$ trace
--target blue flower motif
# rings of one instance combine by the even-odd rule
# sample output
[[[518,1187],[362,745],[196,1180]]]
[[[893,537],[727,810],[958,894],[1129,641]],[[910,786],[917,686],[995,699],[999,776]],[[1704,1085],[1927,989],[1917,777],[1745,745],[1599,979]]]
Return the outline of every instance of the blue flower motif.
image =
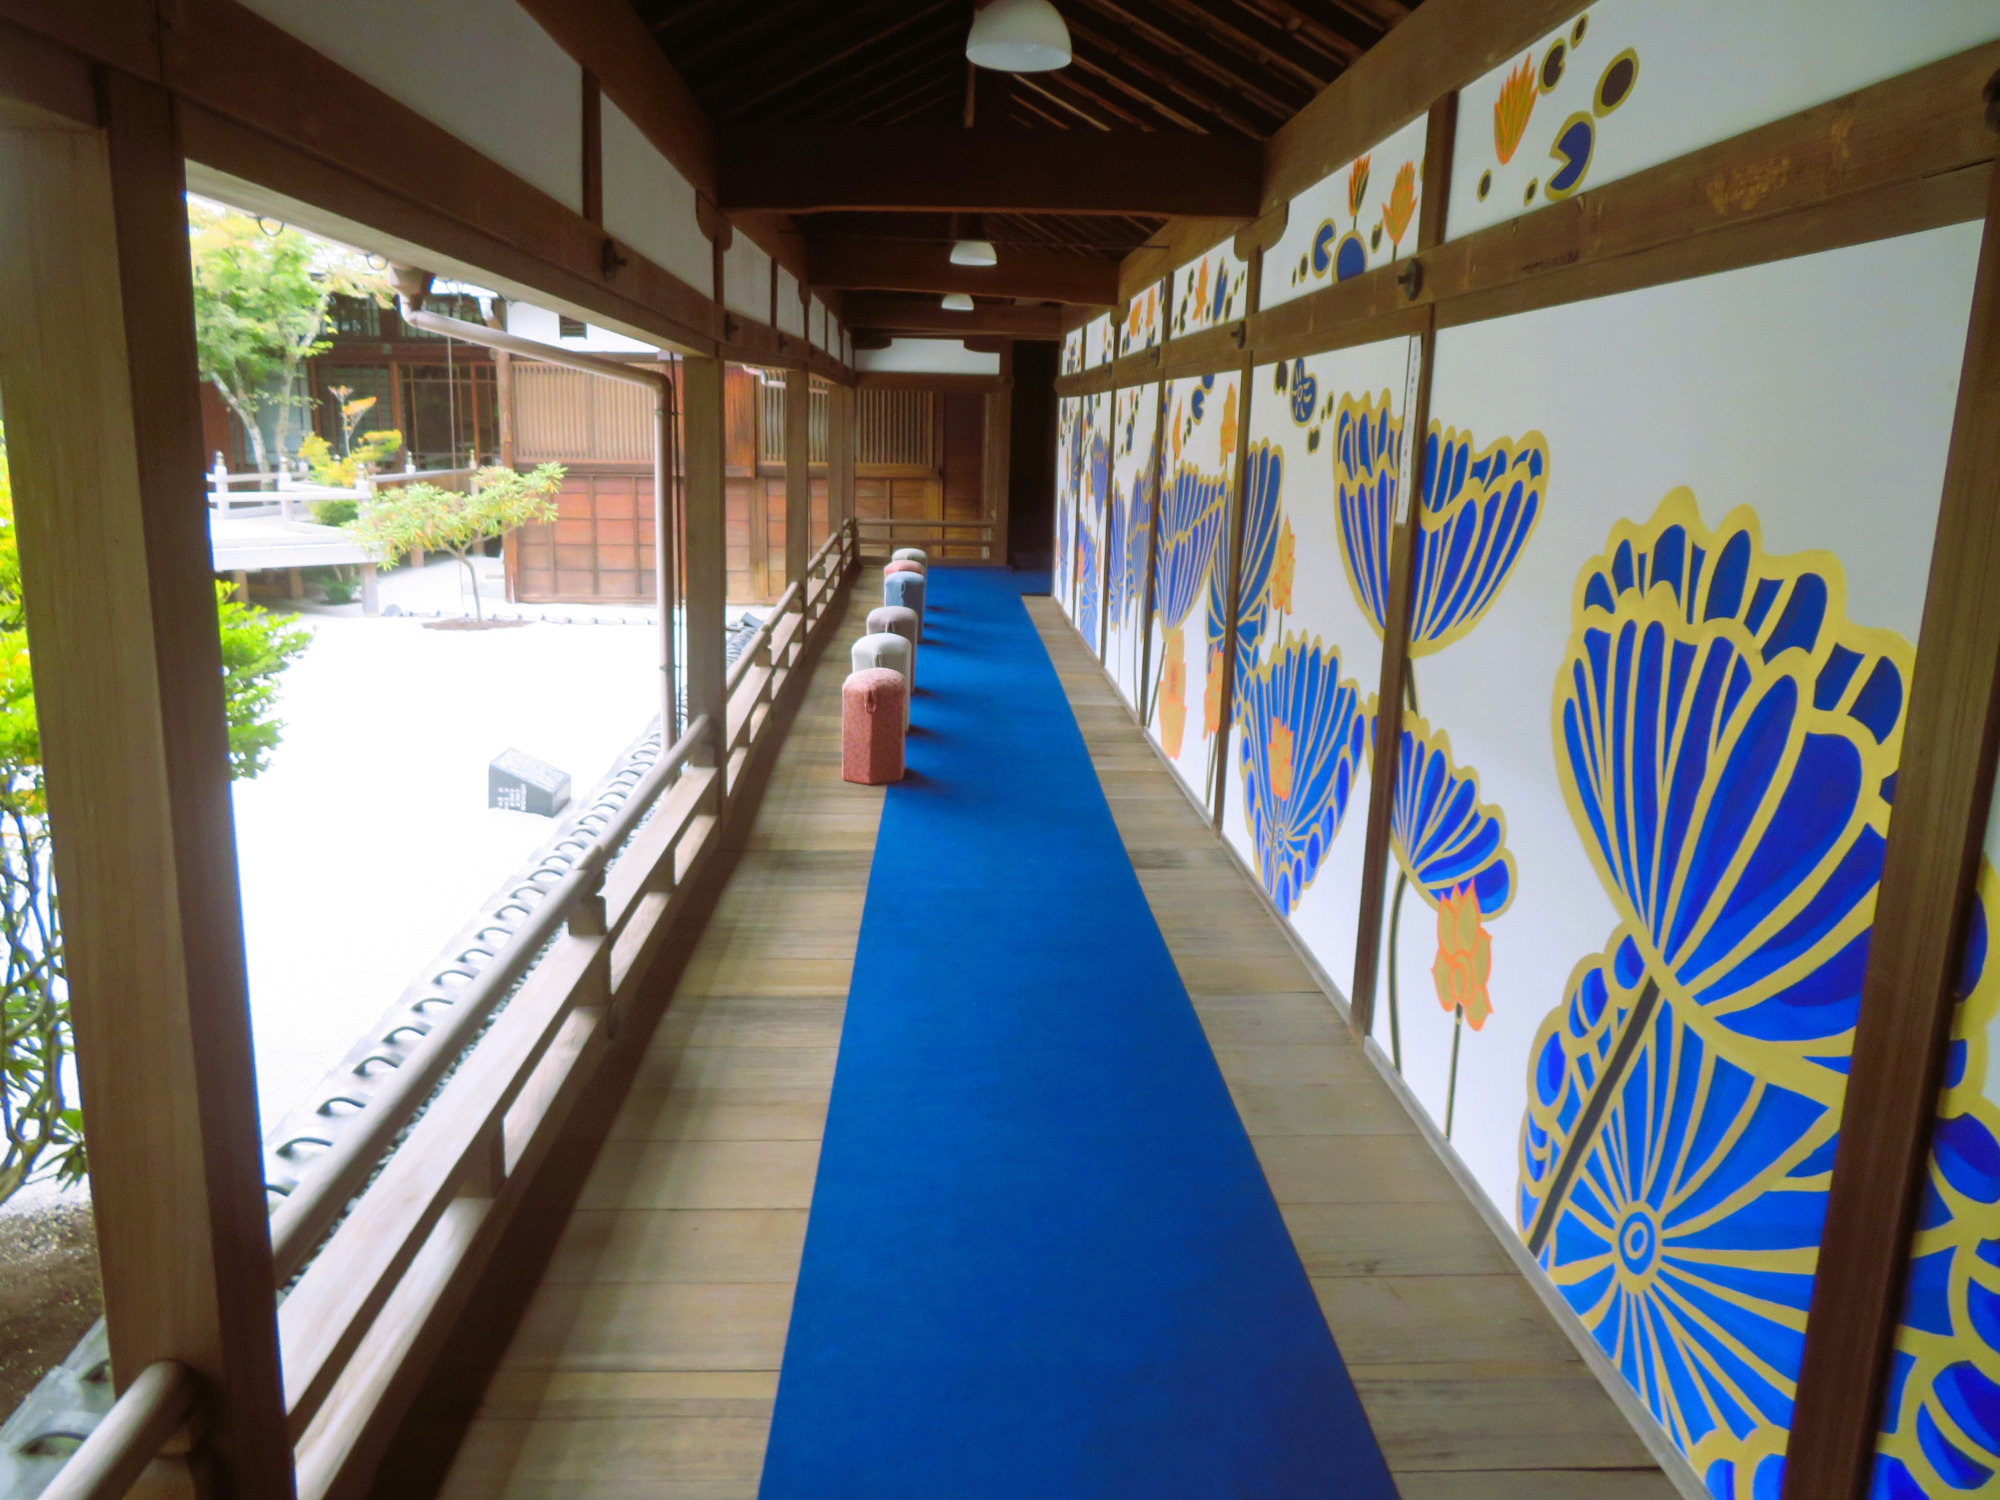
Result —
[[[1280,910],[1289,915],[1315,877],[1340,826],[1364,752],[1365,720],[1356,683],[1341,680],[1338,650],[1292,634],[1268,663],[1245,674],[1235,700],[1239,766],[1243,778],[1246,822],[1257,855],[1260,880]]]
[[[1094,650],[1097,638],[1099,593],[1099,563],[1097,538],[1087,526],[1079,526],[1077,530],[1076,565],[1077,569],[1075,603],[1073,618],[1078,631]]]
[[[1775,1042],[1822,1044],[1850,1030],[1857,1014],[1912,653],[1900,637],[1847,624],[1838,562],[1823,553],[1776,559],[1763,555],[1754,514],[1739,510],[1714,534],[1703,527],[1692,493],[1677,489],[1645,524],[1620,523],[1608,550],[1578,578],[1569,658],[1559,678],[1555,709],[1559,769],[1572,814],[1607,891],[1661,986],[1741,1035]],[[1821,1046],[1824,1065],[1845,1071],[1839,1051]]]
[[[1872,1494],[1878,1500],[1895,1500],[1989,1489],[2000,1470],[2000,1108],[1985,1096],[1990,1030],[2000,1003],[2000,964],[1989,963],[1992,926],[2000,916],[2000,876],[1983,860],[1971,912],[1957,1016],[1934,1128],[1926,1190],[1910,1255],[1905,1302],[1890,1374]]]
[[[1539,521],[1550,466],[1546,441],[1539,432],[1498,440],[1475,454],[1471,435],[1433,423],[1426,442],[1422,507],[1417,528],[1409,650],[1413,657],[1434,653],[1470,632],[1491,606]],[[1401,420],[1391,414],[1388,391],[1377,398],[1342,396],[1335,418],[1336,508],[1345,567],[1356,599],[1380,636],[1387,616],[1391,543],[1399,480]]]
[[[1245,503],[1237,628],[1238,672],[1244,674],[1256,666],[1271,604],[1271,586],[1282,522],[1281,499],[1283,472],[1283,449],[1261,440],[1246,454]],[[1224,599],[1225,569],[1218,566],[1211,573],[1209,590],[1208,635],[1212,660],[1220,656],[1227,613]]]
[[[1761,1481],[1789,1426],[1838,1117],[1828,1103],[1771,1082],[1720,1051],[1685,1016],[1678,1002],[1648,986],[1657,1004],[1628,1021],[1643,1028],[1621,1077],[1606,1079],[1601,1119],[1583,1147],[1539,1258],[1560,1291],[1680,1448],[1715,1482]]]
[[[1190,463],[1178,464],[1162,495],[1155,577],[1154,611],[1164,626],[1177,626],[1184,620],[1209,577],[1219,550],[1227,481],[1225,475],[1204,475]]]
[[[1129,578],[1127,568],[1129,506],[1123,486],[1114,475],[1106,520],[1104,550],[1107,561],[1106,576],[1106,621],[1121,622],[1129,603]]]
[[[1427,903],[1435,908],[1442,898],[1469,884],[1474,890],[1482,919],[1497,917],[1511,904],[1516,882],[1514,859],[1506,847],[1505,817],[1499,808],[1481,802],[1477,773],[1453,764],[1448,735],[1432,731],[1420,717],[1404,713],[1391,816],[1391,842],[1400,866]],[[1371,704],[1368,746],[1372,758],[1376,712]]]
[[[1303,358],[1297,358],[1291,367],[1289,379],[1289,401],[1290,413],[1295,425],[1304,426],[1312,422],[1317,412],[1318,384],[1316,376],[1307,372]],[[1281,378],[1285,373],[1285,367],[1281,361],[1277,367]]]

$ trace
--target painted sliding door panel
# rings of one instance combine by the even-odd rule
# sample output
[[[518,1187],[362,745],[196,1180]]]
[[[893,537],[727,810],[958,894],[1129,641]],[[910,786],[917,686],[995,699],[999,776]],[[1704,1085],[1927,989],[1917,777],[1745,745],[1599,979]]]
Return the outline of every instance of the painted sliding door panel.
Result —
[[[1171,337],[1181,337],[1209,327],[1236,321],[1247,314],[1248,262],[1235,254],[1232,238],[1212,248],[1202,256],[1174,271],[1169,309]]]
[[[1156,347],[1161,343],[1163,326],[1162,283],[1155,283],[1132,298],[1125,321],[1120,327],[1117,354],[1122,356]]]
[[[1092,320],[1084,329],[1084,363],[1086,368],[1094,368],[1110,361],[1114,354],[1114,335],[1111,314],[1105,313]]]
[[[1906,1301],[1883,1418],[1875,1493],[1889,1500],[1989,1492],[2000,1480],[2000,1249],[2000,1067],[1995,1066],[2000,1029],[2000,873],[2000,799],[1995,800],[1976,877],[1958,1012],[1934,1129],[1927,1195],[1911,1254]]]
[[[2000,36],[2000,7],[1983,0],[1770,0],[1724,6],[1705,0],[1602,0],[1460,93],[1446,237],[1454,238],[1674,158]]]
[[[1111,394],[1099,393],[1082,397],[1078,443],[1082,461],[1078,477],[1072,620],[1092,653],[1100,651],[1106,560],[1105,548],[1110,490]]]
[[[1083,367],[1083,328],[1076,328],[1069,331],[1064,337],[1061,348],[1060,373],[1065,376],[1080,372]]]
[[[1086,455],[1087,435],[1083,427],[1083,399],[1065,396],[1058,401],[1057,458],[1054,563],[1051,592],[1059,606],[1075,621],[1075,540],[1077,501],[1081,483],[1081,469]]]
[[[1441,332],[1438,336],[1401,769],[1393,821],[1391,916],[1401,912],[1383,980],[1396,988],[1403,1074],[1569,1301],[1721,1500],[1774,1494],[1799,1359],[1941,487],[1980,228],[1960,226]]]
[[[1266,255],[1260,294],[1261,307],[1270,308],[1414,252],[1428,119],[1420,116],[1339,170],[1291,199],[1284,234]]]
[[[1223,831],[1329,976],[1344,987],[1353,970],[1356,920],[1363,878],[1369,784],[1366,742],[1368,707],[1380,678],[1385,530],[1368,522],[1378,511],[1385,521],[1396,491],[1407,383],[1415,340],[1396,339],[1256,368],[1245,484],[1245,516],[1234,713],[1224,796]]]
[[[1146,637],[1143,612],[1158,490],[1156,443],[1161,387],[1155,383],[1118,391],[1112,398],[1112,456],[1110,501],[1105,543],[1106,572],[1104,662],[1127,704],[1139,709]]]
[[[1223,615],[1227,572],[1227,520],[1239,438],[1240,378],[1232,373],[1175,380],[1168,387],[1163,458],[1164,477],[1156,526],[1154,604],[1149,652],[1147,729],[1186,786],[1204,806],[1210,806],[1220,739],[1222,661],[1227,625]]]

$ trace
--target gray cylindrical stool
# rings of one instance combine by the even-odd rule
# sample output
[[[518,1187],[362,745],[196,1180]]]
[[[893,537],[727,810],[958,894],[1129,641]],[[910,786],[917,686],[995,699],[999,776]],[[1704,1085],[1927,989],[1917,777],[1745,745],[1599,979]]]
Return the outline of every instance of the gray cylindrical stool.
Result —
[[[924,549],[916,547],[902,547],[894,550],[891,560],[905,560],[927,565],[928,559]]]
[[[865,625],[869,634],[885,632],[901,635],[911,642],[912,679],[918,654],[917,645],[920,624],[914,611],[905,606],[884,606],[870,611]]]
[[[925,617],[925,576],[919,572],[904,572],[886,575],[883,584],[883,605],[908,607],[918,616],[920,638]]]
[[[856,641],[850,653],[854,673],[877,668],[895,670],[902,676],[905,685],[904,702],[904,728],[906,733],[909,726],[909,701],[913,682],[911,645],[903,635],[889,632],[867,634]]]

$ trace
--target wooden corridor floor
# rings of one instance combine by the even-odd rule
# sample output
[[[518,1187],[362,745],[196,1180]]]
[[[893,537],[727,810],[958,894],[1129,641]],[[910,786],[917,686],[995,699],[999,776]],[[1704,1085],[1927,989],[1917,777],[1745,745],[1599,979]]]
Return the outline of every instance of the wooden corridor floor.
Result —
[[[839,686],[869,603],[859,585],[802,703],[743,851],[510,1345],[487,1384],[442,1489],[449,1500],[622,1496],[655,1500],[749,1500],[757,1493],[883,794],[839,781]],[[1674,1490],[1360,1049],[1242,873],[1191,807],[1051,600],[1027,601],[1071,701],[1119,827],[1405,1500],[1670,1500]]]

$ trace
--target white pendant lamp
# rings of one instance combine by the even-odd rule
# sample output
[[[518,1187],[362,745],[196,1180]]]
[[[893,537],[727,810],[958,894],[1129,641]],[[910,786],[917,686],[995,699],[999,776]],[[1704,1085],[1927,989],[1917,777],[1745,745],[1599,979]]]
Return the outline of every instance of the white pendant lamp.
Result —
[[[943,295],[941,302],[942,309],[958,312],[970,312],[976,309],[971,295],[960,292]]]
[[[992,266],[998,262],[994,245],[990,241],[981,239],[959,239],[954,242],[949,257],[953,265],[981,267]]]
[[[1049,0],[992,0],[974,16],[966,47],[966,56],[975,65],[997,71],[1020,73],[1057,70],[1071,63],[1071,43],[1066,24]]]

